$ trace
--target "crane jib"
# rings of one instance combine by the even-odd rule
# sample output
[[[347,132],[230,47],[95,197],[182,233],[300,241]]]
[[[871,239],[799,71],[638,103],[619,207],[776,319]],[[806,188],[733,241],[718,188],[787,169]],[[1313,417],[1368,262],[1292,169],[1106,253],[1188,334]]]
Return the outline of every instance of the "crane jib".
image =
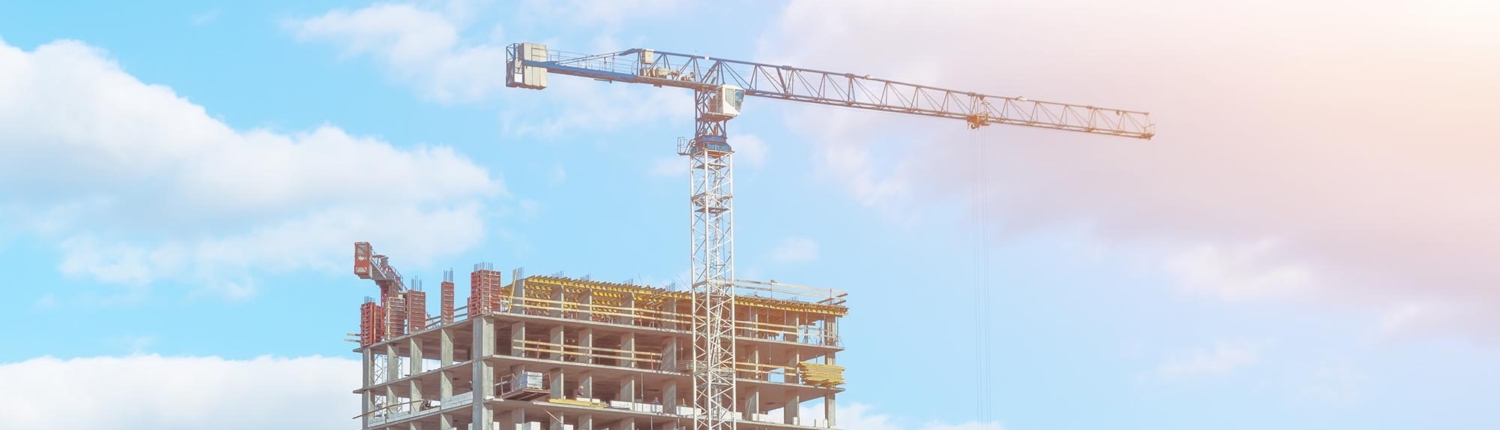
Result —
[[[1022,97],[996,96],[876,78],[870,76],[640,49],[593,55],[564,54],[532,44],[515,44],[508,51],[512,61],[513,75],[522,77],[519,81],[534,79],[518,71],[524,69],[604,80],[672,87],[701,91],[713,91],[727,85],[743,90],[745,96],[964,120],[972,127],[996,124],[1012,125],[1146,139],[1154,137],[1154,126],[1148,112],[1033,100]],[[507,85],[528,88],[545,88],[545,77],[539,77],[540,83],[514,82]],[[521,45],[531,45],[531,51],[523,50]]]

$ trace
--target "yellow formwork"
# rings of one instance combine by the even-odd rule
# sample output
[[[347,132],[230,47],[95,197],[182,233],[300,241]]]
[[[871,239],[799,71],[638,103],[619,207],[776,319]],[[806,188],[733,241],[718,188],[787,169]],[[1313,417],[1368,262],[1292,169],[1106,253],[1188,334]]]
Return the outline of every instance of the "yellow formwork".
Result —
[[[564,295],[563,310],[576,310],[588,305],[583,303],[584,296],[591,296],[593,304],[618,308],[629,307],[660,310],[666,312],[691,314],[691,294],[687,292],[672,291],[656,288],[616,283],[544,276],[535,276],[524,279],[528,286],[526,294],[527,299],[552,300],[552,287],[562,287]],[[752,296],[736,296],[734,306],[785,312],[803,313],[812,316],[821,316],[841,317],[847,314],[848,308],[844,306]],[[675,298],[677,310],[663,309]],[[512,286],[507,286],[502,289],[503,294],[509,296]],[[633,306],[627,306],[627,298],[634,298]]]
[[[826,387],[832,387],[844,384],[843,372],[844,368],[840,366],[804,362],[798,364],[798,369],[804,383],[810,385]]]

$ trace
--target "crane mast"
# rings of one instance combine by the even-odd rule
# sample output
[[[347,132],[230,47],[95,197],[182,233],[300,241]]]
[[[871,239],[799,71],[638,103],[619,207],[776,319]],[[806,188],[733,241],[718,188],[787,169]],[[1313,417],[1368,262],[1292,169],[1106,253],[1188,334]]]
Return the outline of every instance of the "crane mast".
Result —
[[[534,43],[516,43],[507,48],[507,87],[546,89],[548,73],[615,82],[639,83],[694,91],[695,127],[693,138],[678,144],[678,154],[688,157],[690,172],[690,267],[693,304],[693,405],[700,411],[694,418],[694,430],[731,430],[735,428],[735,328],[732,148],[727,137],[727,122],[739,114],[746,96],[963,120],[972,128],[1003,124],[1144,139],[1154,136],[1154,126],[1146,112],[1031,100],[1021,97],[994,96],[874,78],[869,76],[639,49],[592,55],[565,53]]]

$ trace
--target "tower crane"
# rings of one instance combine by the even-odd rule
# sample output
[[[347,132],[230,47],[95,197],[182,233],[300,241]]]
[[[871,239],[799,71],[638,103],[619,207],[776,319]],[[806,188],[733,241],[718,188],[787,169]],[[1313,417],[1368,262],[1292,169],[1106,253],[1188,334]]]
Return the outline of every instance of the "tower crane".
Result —
[[[736,404],[735,384],[733,214],[732,151],[727,132],[727,122],[740,114],[746,96],[963,120],[972,128],[1002,124],[1144,139],[1154,136],[1154,126],[1146,112],[998,96],[905,83],[861,75],[641,49],[590,55],[554,51],[539,43],[518,43],[507,46],[507,87],[546,89],[548,73],[612,81],[692,90],[695,102],[695,129],[692,139],[678,143],[678,154],[689,158],[691,222],[690,272],[693,303],[693,405],[701,412],[694,417],[694,430],[731,430],[735,428],[732,406]]]

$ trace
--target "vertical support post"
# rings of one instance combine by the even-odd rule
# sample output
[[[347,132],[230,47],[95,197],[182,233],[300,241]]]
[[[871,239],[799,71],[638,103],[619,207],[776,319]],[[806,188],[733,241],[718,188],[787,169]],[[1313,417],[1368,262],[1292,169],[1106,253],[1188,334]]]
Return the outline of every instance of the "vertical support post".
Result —
[[[794,394],[789,396],[786,403],[783,408],[784,422],[787,424],[800,425],[800,412],[801,396]]]
[[[397,342],[391,341],[386,343],[386,361],[385,372],[386,376],[384,409],[383,413],[387,419],[398,410],[398,397],[396,396],[395,385],[392,381],[400,378],[401,368],[400,370]]]
[[[662,351],[661,371],[674,372],[678,371],[677,359],[678,351],[678,337],[670,337],[665,340]]]
[[[626,333],[620,335],[621,341],[620,350],[622,350],[621,357],[619,365],[623,367],[628,367],[632,368],[637,367],[636,342],[636,337],[635,333]]]
[[[549,315],[554,318],[560,318],[564,317],[564,308],[565,288],[561,285],[554,285],[551,292],[550,298],[553,302],[548,305],[551,309]]]
[[[748,393],[744,396],[744,403],[742,411],[743,419],[753,421],[756,419],[756,415],[760,414],[760,394],[758,389],[750,389]]]
[[[409,374],[414,376],[423,372],[424,358],[422,351],[422,344],[420,336],[413,336],[408,339],[409,359]],[[409,401],[413,402],[409,408],[413,413],[421,411],[425,406],[424,402],[425,398],[421,389],[422,385],[419,383],[418,378],[412,378],[408,381]]]
[[[525,301],[525,297],[526,287],[522,269],[517,268],[513,270],[513,278],[509,310],[512,313],[521,314],[531,304]]]
[[[836,393],[830,392],[824,396],[825,416],[826,424],[828,428],[836,428]],[[826,364],[831,365],[836,365],[836,360],[834,352],[829,352],[826,356]],[[836,327],[830,319],[828,323],[828,327]]]
[[[569,388],[567,382],[565,373],[562,368],[555,368],[550,371],[551,389],[550,399],[564,399],[569,398]]]
[[[521,348],[529,348],[526,343],[526,325],[524,321],[518,321],[511,324],[511,355],[515,357],[522,357],[526,356],[525,351]]]
[[[362,399],[361,412],[361,429],[368,429],[370,414],[375,408],[374,393],[370,390],[375,381],[375,363],[372,348],[367,346],[361,350],[362,364],[362,386],[361,395]]]
[[[453,381],[456,377],[452,369],[446,369],[454,363],[454,355],[453,328],[446,324],[439,329],[439,355],[440,367],[444,369],[440,372],[439,389],[438,397],[442,403],[440,407],[449,407],[448,403],[453,395]],[[450,412],[439,412],[439,429],[444,430],[451,429],[454,425]]]
[[[619,391],[616,400],[630,402],[637,402],[636,390],[636,380],[631,376],[625,376],[620,380],[619,387]]]
[[[678,387],[679,383],[675,379],[667,381],[662,391],[662,399],[663,412],[670,415],[677,415],[679,405],[678,398],[679,400]]]
[[[495,353],[496,335],[492,319],[481,317],[470,318],[473,322],[472,357],[472,383],[473,387],[472,422],[476,429],[490,430],[493,426],[494,418],[491,410],[486,400],[494,395],[494,368],[485,358]]]
[[[559,325],[549,329],[549,340],[552,345],[548,348],[550,352],[548,358],[552,360],[563,361],[565,356],[564,351],[565,339],[563,326]]]
[[[577,361],[584,364],[595,364],[593,347],[594,345],[594,330],[590,327],[580,328],[579,343],[581,355]]]

